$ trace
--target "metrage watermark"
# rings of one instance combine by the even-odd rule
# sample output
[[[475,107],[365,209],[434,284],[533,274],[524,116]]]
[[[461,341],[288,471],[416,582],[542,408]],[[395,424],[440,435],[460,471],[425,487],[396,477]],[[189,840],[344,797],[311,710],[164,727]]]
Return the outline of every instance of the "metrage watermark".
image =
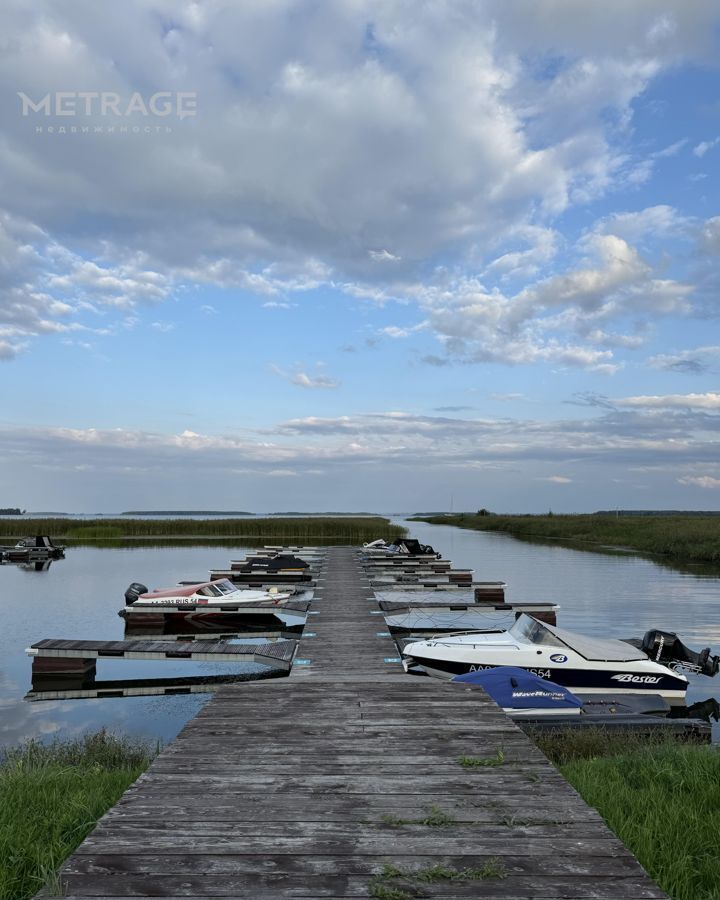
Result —
[[[17,92],[22,104],[22,115],[26,117],[32,114],[61,117],[90,116],[102,116],[127,117],[139,115],[146,117],[151,116],[164,117],[175,116],[181,119],[197,114],[197,92],[180,92],[162,91],[154,93],[146,100],[142,94],[135,92],[127,99],[115,92],[105,92],[89,91],[75,92],[60,91],[47,94],[36,102],[24,92]]]
[[[167,122],[171,118],[182,120],[197,115],[197,93],[193,91],[158,91],[147,97],[137,92],[125,97],[114,91],[58,91],[48,93],[36,100],[24,92],[17,92],[21,105],[22,116],[37,121],[38,117],[66,119],[93,119],[94,124],[36,124],[34,132],[53,134],[148,134],[171,133],[173,129]],[[149,125],[150,120],[159,118],[165,120],[163,125]],[[144,125],[135,124],[139,118],[145,121]]]

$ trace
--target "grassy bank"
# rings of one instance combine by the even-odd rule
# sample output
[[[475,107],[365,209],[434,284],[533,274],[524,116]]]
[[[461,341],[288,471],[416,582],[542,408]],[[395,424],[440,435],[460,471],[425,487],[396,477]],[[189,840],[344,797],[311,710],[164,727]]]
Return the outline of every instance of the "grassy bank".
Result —
[[[504,532],[520,538],[557,540],[572,543],[582,542],[591,551],[594,545],[628,548],[644,553],[661,555],[674,560],[720,564],[720,516],[640,516],[588,515],[482,515],[462,514],[424,517],[420,520],[436,524],[450,525],[477,530]]]
[[[216,537],[304,543],[327,540],[359,543],[378,538],[391,539],[405,532],[402,527],[391,524],[387,518],[378,517],[318,517],[237,519],[233,518],[213,519],[97,519],[77,520],[65,518],[43,518],[19,520],[0,520],[0,538],[9,542],[27,535],[46,534],[57,540],[115,540],[125,538],[164,537]]]
[[[112,736],[102,731],[77,740],[46,745],[34,742],[0,754],[0,900],[23,900],[31,897],[49,881],[52,885],[57,868],[91,830],[100,816],[117,801],[130,784],[147,768],[154,753],[148,746]]]
[[[688,746],[665,740],[649,744],[631,736],[621,738],[599,732],[594,735],[563,735],[555,739],[544,737],[537,741],[588,804],[598,809],[611,828],[631,850],[649,873],[674,900],[709,900],[720,896],[720,868],[717,864],[717,836],[720,831],[720,749],[715,746]]]

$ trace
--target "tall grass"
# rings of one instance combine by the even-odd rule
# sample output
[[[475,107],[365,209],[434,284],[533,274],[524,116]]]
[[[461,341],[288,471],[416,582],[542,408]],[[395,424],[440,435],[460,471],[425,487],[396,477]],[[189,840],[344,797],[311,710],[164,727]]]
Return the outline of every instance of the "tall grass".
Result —
[[[390,523],[387,518],[377,517],[304,517],[239,519],[235,518],[213,519],[90,519],[81,521],[67,518],[42,518],[21,520],[0,520],[0,538],[19,538],[27,535],[46,534],[57,540],[91,540],[142,537],[230,537],[299,542],[331,540],[342,540],[348,543],[358,543],[378,538],[391,539],[405,533],[405,528]]]
[[[643,553],[657,554],[672,559],[720,564],[720,516],[664,516],[566,515],[480,515],[465,514],[422,517],[422,521],[438,524],[453,525],[469,529],[505,532],[517,537],[551,539],[572,543],[581,542],[590,550],[593,544],[633,549]]]
[[[46,745],[32,741],[16,749],[3,751],[0,757],[0,900],[25,900],[56,879],[56,871],[65,859],[86,836],[103,813],[115,804],[125,790],[147,767],[156,751],[145,744],[114,736],[103,730],[77,740]]]
[[[597,808],[610,827],[632,851],[646,870],[674,900],[709,900],[720,897],[720,869],[717,844],[720,833],[720,748],[684,746],[673,742],[653,745],[616,755],[567,761],[560,766],[560,771],[590,805]]]

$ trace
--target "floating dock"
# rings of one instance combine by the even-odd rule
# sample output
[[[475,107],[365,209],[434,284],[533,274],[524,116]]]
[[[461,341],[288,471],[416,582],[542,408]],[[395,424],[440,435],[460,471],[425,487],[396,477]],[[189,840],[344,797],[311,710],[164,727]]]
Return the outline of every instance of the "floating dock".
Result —
[[[310,900],[369,897],[516,898],[634,898],[666,897],[595,811],[587,806],[537,748],[483,692],[429,678],[405,677],[393,641],[381,624],[374,595],[352,548],[329,548],[327,562],[315,595],[312,641],[303,637],[291,677],[222,687],[106,815],[65,864],[59,876],[67,900],[94,897],[209,897]]]
[[[417,602],[380,600],[378,604],[385,618],[386,624],[391,631],[411,631],[415,634],[437,633],[441,632],[492,629],[507,629],[521,613],[528,613],[541,620],[555,625],[558,606],[552,603],[532,602],[498,603],[459,603]]]
[[[260,644],[242,643],[232,643],[228,641],[178,641],[171,643],[166,641],[138,640],[109,641],[46,639],[31,645],[26,651],[33,659],[33,675],[39,674],[59,676],[63,673],[74,675],[94,669],[98,659],[106,658],[136,660],[181,660],[241,663],[245,662],[259,663],[287,671],[291,668],[298,642],[291,640]]]

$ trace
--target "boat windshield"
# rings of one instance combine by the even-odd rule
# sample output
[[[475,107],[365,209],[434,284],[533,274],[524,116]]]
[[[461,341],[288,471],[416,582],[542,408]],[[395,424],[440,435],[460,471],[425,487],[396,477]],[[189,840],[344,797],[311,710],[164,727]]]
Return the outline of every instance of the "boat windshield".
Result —
[[[562,647],[563,643],[541,622],[527,615],[523,614],[517,620],[510,629],[509,632],[515,636],[522,638],[534,644],[538,644]]]
[[[236,589],[234,585],[228,580],[220,580],[214,583],[214,585],[219,590],[221,594],[226,595],[230,594],[235,593]]]
[[[219,597],[223,596],[223,592],[219,590],[215,584],[208,584],[201,588],[198,592],[199,596],[215,597]]]

